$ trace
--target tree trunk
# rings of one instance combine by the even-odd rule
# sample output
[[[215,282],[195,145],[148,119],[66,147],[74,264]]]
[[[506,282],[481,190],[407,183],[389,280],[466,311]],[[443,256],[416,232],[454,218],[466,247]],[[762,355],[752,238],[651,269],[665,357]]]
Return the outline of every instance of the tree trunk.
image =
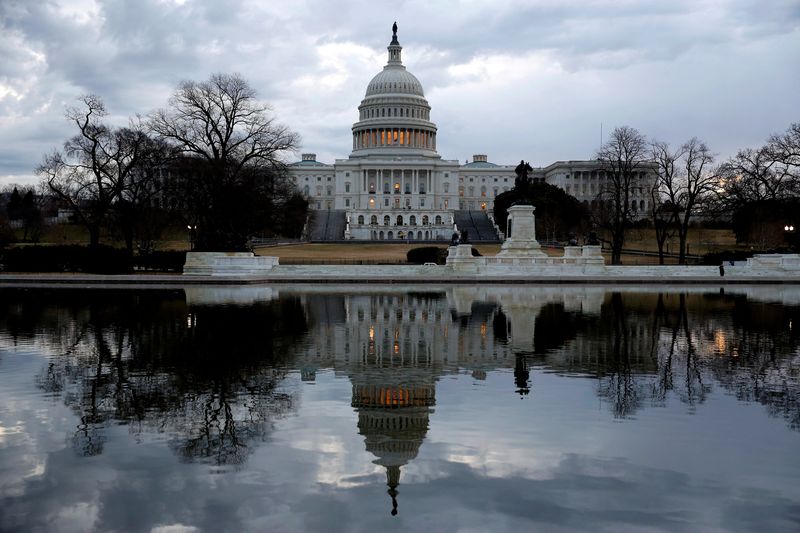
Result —
[[[88,227],[90,239],[90,244],[89,242],[91,248],[95,248],[99,246],[100,240],[100,229],[99,224],[94,224]]]
[[[679,264],[687,264],[686,253],[686,244],[688,231],[688,227],[681,226],[679,229]]]

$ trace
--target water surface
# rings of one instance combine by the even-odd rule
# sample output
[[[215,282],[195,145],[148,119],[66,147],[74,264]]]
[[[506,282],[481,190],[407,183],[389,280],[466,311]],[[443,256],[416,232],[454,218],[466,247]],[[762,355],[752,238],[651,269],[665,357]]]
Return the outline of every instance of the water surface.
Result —
[[[159,290],[0,290],[0,530],[5,531],[479,531],[542,530],[795,531],[800,529],[800,291],[789,288],[683,289],[671,292],[593,287],[347,288],[343,293],[326,287]]]

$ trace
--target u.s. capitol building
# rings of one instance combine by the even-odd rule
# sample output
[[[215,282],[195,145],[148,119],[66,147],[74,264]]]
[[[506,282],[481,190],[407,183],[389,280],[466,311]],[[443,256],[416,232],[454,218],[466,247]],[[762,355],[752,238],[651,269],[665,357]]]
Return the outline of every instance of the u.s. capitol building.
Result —
[[[516,165],[500,165],[489,162],[486,155],[475,155],[472,162],[461,164],[456,160],[443,159],[437,152],[437,126],[431,119],[431,107],[425,97],[421,82],[403,65],[395,26],[388,52],[388,63],[369,83],[364,97],[359,106],[359,120],[352,126],[352,151],[347,159],[337,159],[333,165],[318,162],[314,153],[304,153],[301,161],[289,165],[289,173],[296,186],[309,200],[311,209],[316,210],[317,239],[395,240],[444,240],[450,238],[456,226],[470,225],[472,240],[490,240],[499,238],[487,216],[491,214],[494,197],[514,187]],[[532,179],[558,186],[588,205],[595,201],[605,177],[596,160],[581,161],[559,161],[542,168],[534,168]],[[638,185],[632,191],[632,208],[644,213],[649,207],[649,187],[652,177],[641,172]]]

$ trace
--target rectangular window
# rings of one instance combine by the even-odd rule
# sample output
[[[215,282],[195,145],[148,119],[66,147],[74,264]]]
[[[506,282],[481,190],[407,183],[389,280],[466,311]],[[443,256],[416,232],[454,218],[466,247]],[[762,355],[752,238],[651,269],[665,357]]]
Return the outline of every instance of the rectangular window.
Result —
[[[345,205],[346,207],[350,207],[350,198],[346,198],[345,201]]]
[[[419,202],[420,207],[424,207],[425,205],[425,199],[420,197]]]

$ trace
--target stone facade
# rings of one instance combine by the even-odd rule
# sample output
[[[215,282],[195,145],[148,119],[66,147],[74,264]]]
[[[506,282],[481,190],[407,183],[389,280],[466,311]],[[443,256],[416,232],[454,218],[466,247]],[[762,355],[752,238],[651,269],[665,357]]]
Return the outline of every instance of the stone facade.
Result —
[[[437,125],[431,121],[431,110],[419,80],[402,65],[401,48],[395,34],[388,48],[388,63],[369,83],[364,97],[358,109],[359,119],[352,127],[352,151],[347,159],[338,159],[332,164],[318,162],[314,153],[303,154],[301,160],[290,165],[290,176],[296,188],[308,198],[312,209],[333,209],[346,211],[349,225],[346,238],[377,240],[407,239],[448,240],[453,231],[452,214],[454,210],[484,210],[491,213],[495,196],[514,188],[516,164],[501,165],[490,162],[486,154],[476,154],[470,163],[443,159],[437,152]],[[559,161],[533,170],[532,179],[558,186],[588,206],[592,205],[607,179],[597,160]],[[649,208],[649,191],[654,179],[653,169],[644,168],[637,176],[630,201],[635,211],[646,214]],[[441,212],[443,224],[430,227],[420,222],[427,216],[430,222]],[[378,223],[368,227],[358,222],[360,216],[369,221],[377,214]],[[413,215],[420,227],[407,223]],[[383,223],[388,214],[389,224]]]

